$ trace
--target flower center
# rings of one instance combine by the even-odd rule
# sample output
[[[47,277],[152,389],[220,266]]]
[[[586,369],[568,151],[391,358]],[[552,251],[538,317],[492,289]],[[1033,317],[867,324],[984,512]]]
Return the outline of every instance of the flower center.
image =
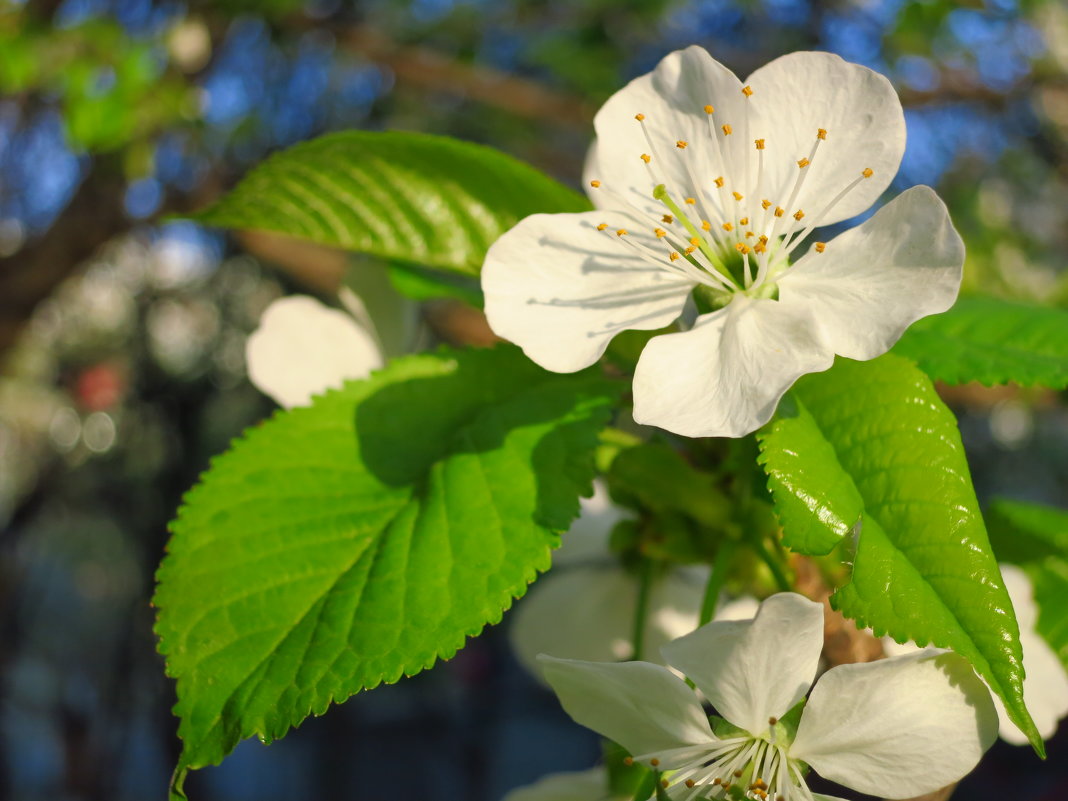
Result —
[[[699,286],[711,308],[725,305],[736,292],[756,297],[776,297],[776,284],[790,268],[792,254],[857,185],[874,174],[869,167],[850,180],[842,180],[842,188],[812,215],[795,204],[809,174],[823,165],[818,152],[828,137],[828,130],[819,127],[808,152],[794,155],[795,177],[779,187],[770,187],[765,166],[766,138],[755,139],[744,159],[728,158],[730,137],[736,136],[732,121],[747,133],[750,129],[748,103],[754,92],[748,85],[741,90],[745,98],[743,120],[717,120],[714,105],[702,107],[708,121],[707,134],[698,143],[680,139],[658,143],[647,126],[645,113],[635,114],[648,148],[639,156],[649,176],[651,196],[662,204],[665,213],[655,219],[649,209],[640,209],[599,179],[591,181],[592,187],[607,194],[613,205],[630,211],[657,238],[655,247],[647,236],[640,239],[624,228],[612,229],[606,224],[597,227],[627,248],[676,277],[684,277]],[[719,165],[724,175],[700,176],[700,164]],[[818,241],[811,247],[817,254],[825,252],[826,244]],[[666,178],[674,175],[674,185]]]
[[[720,739],[710,743],[637,756],[627,760],[627,764],[640,763],[654,770],[665,771],[661,783],[675,801],[703,801],[708,798],[717,801],[814,801],[804,777],[805,767],[788,755],[788,743],[776,742],[773,733],[768,738],[749,735]]]

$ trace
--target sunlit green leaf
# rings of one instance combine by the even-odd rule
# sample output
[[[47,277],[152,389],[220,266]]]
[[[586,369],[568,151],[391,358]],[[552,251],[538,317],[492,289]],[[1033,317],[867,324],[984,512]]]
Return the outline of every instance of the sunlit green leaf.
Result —
[[[793,389],[793,402],[781,406],[776,418],[760,432],[761,457],[789,547],[805,554],[826,554],[839,545],[842,558],[852,564],[851,579],[834,594],[832,603],[861,627],[871,627],[877,635],[953,649],[968,659],[1005,702],[1011,718],[1028,734],[1037,751],[1043,744],[1023,704],[1020,634],[979,509],[955,419],[936,394],[929,378],[906,359],[888,355],[867,363],[839,359],[831,370],[801,379]]]
[[[590,207],[586,199],[528,166],[491,148],[440,136],[403,132],[347,131],[305,142],[275,155],[251,171],[229,195],[196,216],[200,222],[220,227],[270,230],[391,259],[473,274],[478,273],[488,246],[518,220],[535,212],[576,212]]]
[[[354,382],[250,430],[211,466],[180,509],[158,578],[158,631],[169,674],[177,679],[183,769],[217,763],[243,738],[256,735],[267,741],[358,691],[414,674],[451,655],[488,623],[493,623],[549,562],[550,552],[578,512],[578,495],[589,490],[598,431],[605,424],[619,389],[592,371],[562,376],[542,371],[509,346],[489,351],[443,352],[402,358],[364,382]]]

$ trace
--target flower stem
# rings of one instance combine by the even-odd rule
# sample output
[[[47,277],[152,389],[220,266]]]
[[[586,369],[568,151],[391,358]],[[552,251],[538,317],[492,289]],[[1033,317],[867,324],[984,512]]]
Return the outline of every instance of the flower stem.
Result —
[[[721,590],[725,582],[728,570],[733,558],[737,546],[733,540],[725,539],[719,547],[705,590],[700,612],[699,625],[703,625],[713,619]]]
[[[781,566],[778,562],[769,552],[761,538],[752,538],[750,543],[756,553],[766,565],[771,573],[780,591],[789,592],[793,589],[791,584],[783,571]]]
[[[635,612],[632,636],[633,650],[631,660],[641,660],[643,655],[645,624],[648,611],[650,591],[653,574],[653,565],[650,560],[644,559],[641,564],[639,578],[639,584],[637,602]]]

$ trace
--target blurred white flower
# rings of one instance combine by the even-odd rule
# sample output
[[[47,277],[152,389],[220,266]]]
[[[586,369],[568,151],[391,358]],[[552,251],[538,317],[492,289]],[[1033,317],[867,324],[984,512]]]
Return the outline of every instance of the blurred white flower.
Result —
[[[328,307],[310,296],[294,295],[275,300],[262,314],[258,328],[249,336],[246,345],[246,360],[249,379],[259,389],[285,408],[307,405],[313,396],[331,388],[340,387],[345,380],[363,378],[383,364],[381,351],[373,333],[347,313]]]
[[[665,667],[644,662],[600,663],[540,657],[546,677],[572,719],[623,745],[637,763],[662,771],[673,799],[725,798],[730,784],[743,789],[746,798],[808,801],[832,799],[808,790],[807,765],[827,778],[858,791],[893,799],[917,796],[950,784],[969,772],[996,737],[998,719],[988,692],[966,661],[954,654],[926,651],[871,663],[843,665],[828,670],[816,684],[796,724],[781,720],[804,698],[815,678],[823,642],[824,608],[794,593],[779,593],[763,602],[753,620],[713,622],[663,647],[664,660],[687,676],[726,721],[714,732],[694,690]]]
[[[631,801],[631,794],[618,795],[610,793],[608,773],[602,766],[585,771],[556,773],[546,776],[533,784],[514,789],[505,796],[503,801]]]
[[[1024,701],[1042,738],[1046,741],[1055,734],[1060,721],[1068,714],[1068,674],[1056,653],[1036,630],[1038,611],[1034,602],[1033,587],[1025,571],[1013,565],[1001,564],[1000,568],[1018,620],[1025,675],[1024,688]],[[993,700],[1000,719],[999,736],[1013,745],[1028,745],[1027,737],[1008,717],[1000,698],[994,695]],[[882,639],[884,650],[888,656],[908,654],[919,650],[913,642],[899,643],[888,637]]]
[[[520,345],[530,358],[550,371],[571,372],[595,363],[615,335],[626,329],[654,330],[670,325],[689,309],[702,312],[689,330],[652,338],[642,352],[634,377],[634,419],[687,436],[743,436],[768,421],[782,395],[799,376],[831,367],[835,354],[866,361],[886,352],[914,320],[950,308],[960,287],[964,250],[943,203],[929,187],[911,187],[862,224],[790,261],[815,228],[849,219],[868,208],[891,183],[905,148],[905,122],[898,97],[884,76],[825,52],[790,53],[764,66],[743,82],[698,46],[672,53],[610,98],[595,116],[596,141],[587,157],[585,175],[596,212],[533,215],[522,220],[489,249],[482,273],[486,315],[495,333]]]
[[[630,658],[639,584],[637,577],[627,572],[608,548],[612,528],[627,517],[627,512],[613,504],[603,483],[596,482],[593,498],[581,499],[581,514],[562,539],[562,545],[554,556],[553,569],[530,588],[526,597],[519,602],[510,629],[511,643],[519,661],[534,676],[542,678],[536,657],[542,653],[568,658],[603,662]],[[709,569],[705,566],[678,567],[655,579],[651,587],[644,633],[644,651],[655,660],[661,645],[696,629]]]

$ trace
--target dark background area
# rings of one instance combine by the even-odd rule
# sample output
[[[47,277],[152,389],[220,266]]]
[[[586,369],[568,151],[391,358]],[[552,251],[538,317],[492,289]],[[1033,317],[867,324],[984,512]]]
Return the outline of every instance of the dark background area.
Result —
[[[149,599],[170,516],[209,458],[272,407],[244,378],[243,342],[269,300],[289,291],[332,291],[348,270],[381,270],[380,265],[269,237],[221,234],[164,218],[203,206],[272,150],[329,130],[394,128],[445,133],[493,145],[575,185],[592,132],[589,120],[602,99],[673,49],[697,42],[741,75],[792,49],[825,49],[888,74],[905,103],[910,144],[892,192],[920,182],[939,189],[968,245],[965,289],[1068,306],[1068,11],[1061,0],[926,1],[700,0],[446,0],[157,2],[153,0],[0,0],[0,767],[0,797],[25,801],[161,799],[178,752],[173,687],[155,650]],[[507,650],[505,622],[429,673],[358,696],[271,746],[244,742],[222,766],[194,774],[185,785],[194,801],[325,798],[490,801],[548,771],[588,767],[599,754],[596,739],[567,720],[552,697],[523,674]],[[1068,413],[1062,392],[968,386],[944,392],[957,411],[981,500],[1001,496],[1061,504],[1068,498]],[[1043,765],[1028,749],[998,744],[953,797],[962,801],[1068,799],[1068,736],[1062,730]],[[439,337],[464,339],[465,311],[430,305],[424,319]]]

